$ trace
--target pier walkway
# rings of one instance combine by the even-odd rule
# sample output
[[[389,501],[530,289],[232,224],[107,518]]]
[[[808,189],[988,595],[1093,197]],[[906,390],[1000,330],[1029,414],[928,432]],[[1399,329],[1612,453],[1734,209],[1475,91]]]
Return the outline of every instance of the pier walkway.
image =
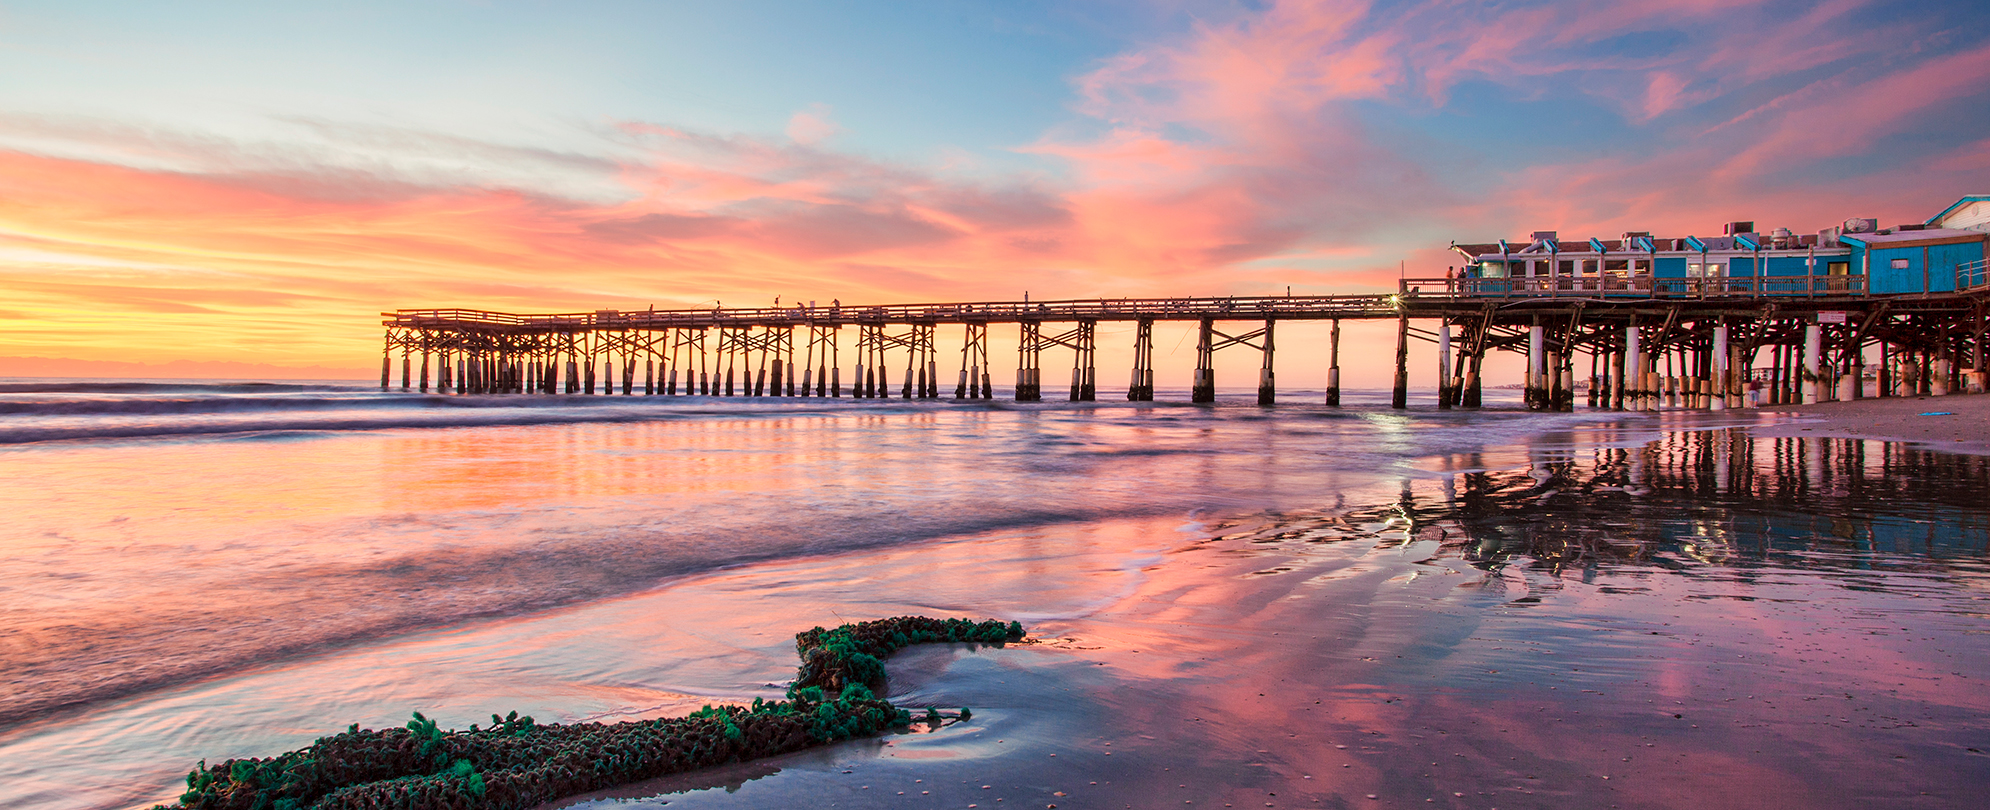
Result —
[[[1979,267],[1952,292],[1887,295],[1869,294],[1858,276],[1760,279],[1406,278],[1395,293],[1366,295],[1102,299],[797,306],[516,314],[467,309],[406,309],[384,314],[383,390],[389,388],[398,350],[401,389],[458,394],[610,394],[874,398],[896,396],[929,399],[941,397],[938,328],[959,326],[961,353],[952,393],[957,400],[993,398],[988,328],[1012,323],[1019,331],[1014,396],[1019,402],[1042,399],[1044,350],[1071,349],[1070,400],[1097,399],[1096,325],[1103,321],[1136,323],[1127,399],[1153,399],[1153,323],[1180,320],[1199,324],[1191,400],[1215,401],[1213,353],[1240,345],[1262,353],[1257,401],[1275,403],[1275,332],[1280,321],[1331,321],[1325,405],[1339,405],[1340,320],[1396,320],[1394,405],[1406,406],[1410,343],[1435,344],[1439,408],[1478,406],[1482,360],[1488,351],[1514,351],[1527,356],[1526,402],[1538,410],[1572,410],[1578,389],[1585,389],[1590,407],[1638,410],[1678,407],[1710,409],[1856,398],[1870,376],[1883,396],[1981,390],[1985,383],[1986,286]],[[844,383],[841,333],[856,331],[850,382]],[[1864,368],[1873,346],[1879,349],[1876,374]],[[1588,358],[1587,375],[1577,375],[1577,357]]]

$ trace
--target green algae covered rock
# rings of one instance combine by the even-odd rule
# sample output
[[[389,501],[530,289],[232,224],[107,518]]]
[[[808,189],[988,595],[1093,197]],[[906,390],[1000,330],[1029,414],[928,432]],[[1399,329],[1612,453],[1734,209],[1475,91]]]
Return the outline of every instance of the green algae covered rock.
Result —
[[[361,730],[356,724],[309,747],[270,758],[232,760],[210,766],[204,761],[187,776],[187,789],[174,807],[190,810],[428,810],[432,808],[523,810],[561,797],[716,765],[770,756],[910,725],[911,713],[877,697],[886,687],[882,660],[910,644],[940,642],[1004,643],[1025,636],[1020,623],[900,617],[799,633],[795,643],[803,663],[785,701],[755,700],[751,706],[707,706],[685,717],[606,724],[539,725],[529,717],[493,715],[489,728],[446,731],[418,712],[404,728]]]

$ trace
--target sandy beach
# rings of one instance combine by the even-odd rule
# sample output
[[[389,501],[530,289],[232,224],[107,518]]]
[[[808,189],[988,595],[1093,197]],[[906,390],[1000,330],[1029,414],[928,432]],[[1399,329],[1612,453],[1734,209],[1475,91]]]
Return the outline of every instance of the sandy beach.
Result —
[[[1827,437],[1895,440],[1915,443],[1951,452],[1990,454],[1990,394],[1896,398],[1872,398],[1853,401],[1764,408],[1763,412],[1797,414],[1801,419],[1755,429],[1753,434],[1765,437]]]
[[[1990,700],[1975,682],[1990,666],[1980,616],[1990,554],[1990,457],[1874,439],[1937,409],[1982,419],[1985,397],[1947,397],[1681,419],[1677,430],[1651,415],[1167,407],[809,410],[621,424],[519,425],[220,441],[49,446],[14,454],[37,465],[0,512],[48,553],[12,564],[16,593],[71,600],[61,615],[17,608],[11,620],[49,640],[94,616],[180,610],[184,656],[229,637],[242,664],[0,731],[0,809],[101,810],[173,801],[194,763],[291,751],[348,726],[395,728],[417,711],[455,729],[513,710],[551,724],[682,716],[704,705],[778,698],[796,671],[794,632],[899,615],[1022,621],[1032,640],[1003,647],[925,644],[890,659],[889,699],[912,710],[973,708],[971,722],[856,741],[561,801],[590,808],[1231,807],[1950,807],[1990,789],[1982,741]],[[86,647],[14,650],[16,665],[71,650],[66,670],[156,655],[97,623]],[[196,491],[163,500],[155,477],[107,490],[99,469],[170,463]],[[326,639],[324,615],[355,624],[386,608],[446,618],[419,630],[384,621],[361,640]],[[137,590],[170,555],[195,558],[165,590]],[[1824,431],[1829,410],[1881,411],[1841,438]],[[291,454],[295,480],[248,462],[275,445]],[[61,503],[92,494],[102,522],[80,527]],[[640,583],[575,595],[569,588],[614,573]],[[192,632],[251,618],[260,634]],[[202,624],[191,601],[227,607]]]

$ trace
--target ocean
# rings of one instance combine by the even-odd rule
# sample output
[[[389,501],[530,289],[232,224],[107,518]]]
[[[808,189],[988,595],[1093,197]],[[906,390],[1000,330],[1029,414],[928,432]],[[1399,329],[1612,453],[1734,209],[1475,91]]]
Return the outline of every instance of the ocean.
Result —
[[[891,661],[893,701],[974,709],[975,721],[629,788],[589,801],[706,807],[1296,806],[1965,807],[1990,784],[1989,624],[1990,460],[1878,441],[1754,438],[1766,414],[1529,414],[1497,391],[1484,411],[1388,410],[1385,391],[1347,392],[1348,408],[1323,408],[1319,391],[1289,391],[1270,409],[1238,390],[1207,407],[1165,390],[1153,404],[589,396],[441,397],[345,383],[17,380],[0,383],[0,808],[126,808],[171,801],[194,763],[290,751],[347,725],[398,726],[415,710],[457,728],[512,709],[550,723],[651,717],[780,694],[795,665],[791,635],[809,627],[909,613],[1024,621],[1033,644],[914,648]]]

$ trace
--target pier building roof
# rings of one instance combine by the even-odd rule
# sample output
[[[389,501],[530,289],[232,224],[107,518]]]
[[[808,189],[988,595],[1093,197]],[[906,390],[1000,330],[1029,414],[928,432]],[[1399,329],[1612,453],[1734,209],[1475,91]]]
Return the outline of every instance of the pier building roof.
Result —
[[[1616,239],[1591,238],[1579,240],[1540,239],[1529,242],[1454,243],[1451,248],[1472,261],[1499,261],[1505,258],[1534,259],[1553,254],[1568,258],[1606,254],[1687,254],[1733,252],[1807,251],[1813,249],[1833,249],[1838,247],[1835,233],[1799,234],[1784,231],[1770,234],[1740,233],[1723,236],[1654,237],[1644,234],[1627,235]]]
[[[1933,228],[1946,228],[1990,231],[1990,194],[1970,194],[1963,197],[1926,221],[1927,226]]]
[[[1845,234],[1838,237],[1844,241],[1851,242],[1873,248],[1898,248],[1977,243],[1985,241],[1990,235],[1984,231],[1947,228],[1927,228],[1867,234]]]

